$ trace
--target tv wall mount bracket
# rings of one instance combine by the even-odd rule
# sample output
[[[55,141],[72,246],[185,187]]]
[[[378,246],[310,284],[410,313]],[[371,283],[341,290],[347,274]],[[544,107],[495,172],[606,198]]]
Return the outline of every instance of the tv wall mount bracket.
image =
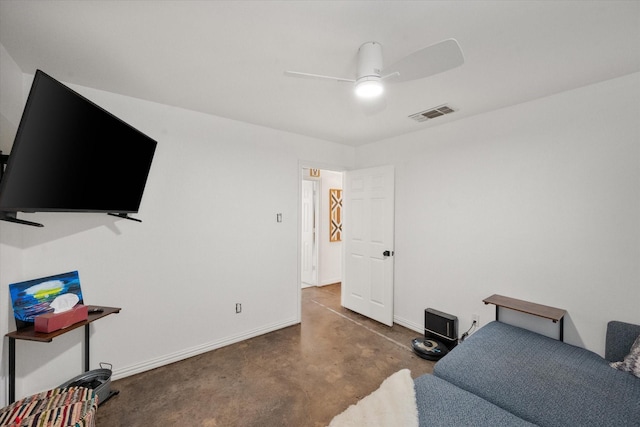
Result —
[[[38,227],[43,227],[43,225],[38,223],[19,219],[17,217],[17,212],[8,212],[0,211],[0,220],[10,222],[26,225]],[[0,150],[0,183],[3,177],[8,160],[10,155],[4,155]]]
[[[1,181],[4,174],[4,171],[9,158],[9,155],[5,155],[1,153],[3,152],[0,150],[0,181]]]
[[[128,214],[124,213],[108,213],[108,215],[117,217],[137,222],[142,222],[142,220],[128,216]]]

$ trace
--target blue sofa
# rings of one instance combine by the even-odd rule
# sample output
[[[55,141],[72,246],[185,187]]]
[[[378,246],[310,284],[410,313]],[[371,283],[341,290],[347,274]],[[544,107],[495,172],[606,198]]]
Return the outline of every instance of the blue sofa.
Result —
[[[640,333],[640,326],[621,322],[610,322],[607,327],[605,359],[590,351],[555,340],[524,329],[499,322],[490,322],[455,348],[435,365],[433,375],[424,375],[414,380],[420,426],[640,426],[640,379],[627,372],[617,370],[609,366],[609,361],[620,361],[628,354],[635,339]]]

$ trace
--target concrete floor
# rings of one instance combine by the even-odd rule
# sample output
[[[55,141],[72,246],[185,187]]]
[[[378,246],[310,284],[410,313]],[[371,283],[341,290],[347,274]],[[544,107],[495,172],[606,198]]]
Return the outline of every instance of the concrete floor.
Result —
[[[410,340],[420,334],[397,325],[390,328],[340,307],[340,284],[302,290],[302,323],[190,358],[186,360],[113,382],[112,387],[121,393],[100,406],[97,413],[97,426],[204,426],[326,426],[333,417],[375,390],[386,377],[403,368],[410,369],[413,377],[432,372],[433,363],[419,358],[411,351]]]

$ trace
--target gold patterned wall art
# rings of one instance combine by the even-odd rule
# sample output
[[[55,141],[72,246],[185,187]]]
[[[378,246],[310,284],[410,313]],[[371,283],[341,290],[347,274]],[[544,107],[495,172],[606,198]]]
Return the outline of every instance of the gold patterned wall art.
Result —
[[[342,189],[329,189],[330,209],[330,242],[337,242],[341,241],[342,227]]]

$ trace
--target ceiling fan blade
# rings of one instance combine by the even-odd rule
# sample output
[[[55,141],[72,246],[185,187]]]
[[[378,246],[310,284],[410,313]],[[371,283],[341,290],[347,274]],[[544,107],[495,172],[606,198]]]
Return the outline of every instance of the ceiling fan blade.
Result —
[[[396,82],[400,82],[424,78],[433,75],[446,71],[464,64],[464,57],[461,49],[458,43],[455,39],[448,39],[417,51],[401,59],[383,70],[387,74],[398,72],[400,75],[390,80]]]
[[[318,79],[331,80],[341,82],[346,82],[353,83],[356,81],[353,79],[348,79],[337,77],[314,74],[292,71],[284,71],[284,75],[291,77],[303,78],[314,79]]]

